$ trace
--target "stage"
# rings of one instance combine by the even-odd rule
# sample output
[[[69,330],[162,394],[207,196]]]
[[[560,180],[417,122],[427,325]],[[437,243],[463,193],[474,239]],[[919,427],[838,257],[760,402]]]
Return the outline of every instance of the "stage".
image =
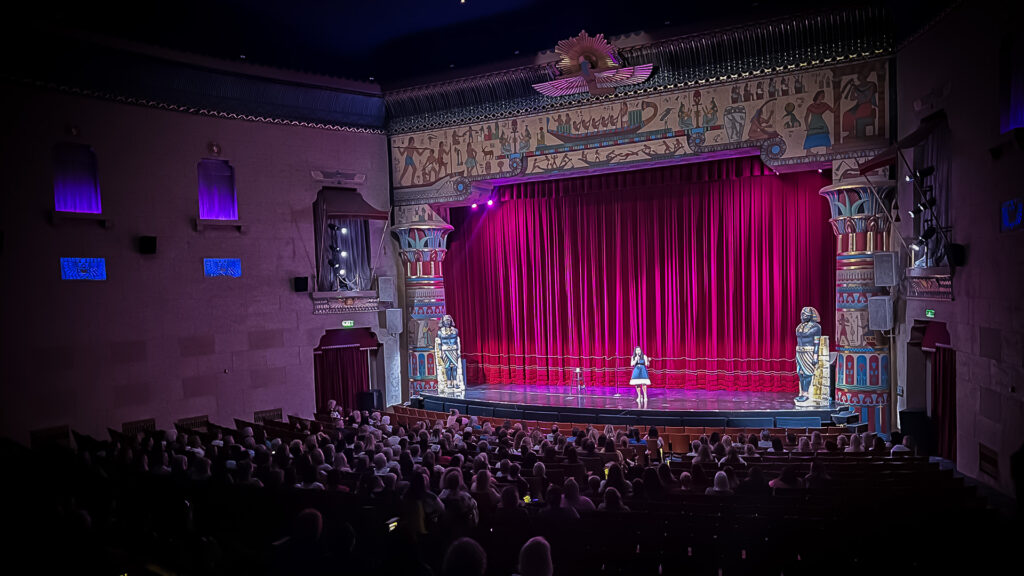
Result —
[[[635,389],[624,386],[590,386],[578,391],[572,386],[478,384],[468,386],[464,393],[450,395],[422,392],[425,410],[447,411],[452,408],[473,415],[567,422],[578,422],[591,415],[596,422],[614,424],[640,422],[646,424],[675,426],[794,427],[815,427],[832,422],[830,415],[835,409],[796,407],[792,401],[796,393],[688,390],[648,387],[648,401],[644,407],[637,403]]]

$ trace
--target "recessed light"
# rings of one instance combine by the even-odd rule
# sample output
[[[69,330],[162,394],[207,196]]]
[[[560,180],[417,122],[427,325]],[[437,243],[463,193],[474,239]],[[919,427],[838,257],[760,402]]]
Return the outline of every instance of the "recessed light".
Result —
[[[240,54],[239,57],[241,59],[246,59],[246,55],[244,54]]]
[[[450,68],[454,68],[455,65],[454,64],[450,64],[449,67]]]

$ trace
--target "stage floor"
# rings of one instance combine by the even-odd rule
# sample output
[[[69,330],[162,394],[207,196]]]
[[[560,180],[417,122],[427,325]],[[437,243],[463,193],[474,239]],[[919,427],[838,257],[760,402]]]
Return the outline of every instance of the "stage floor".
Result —
[[[772,412],[802,410],[821,412],[821,408],[806,408],[796,407],[793,402],[796,393],[686,390],[648,387],[648,403],[644,407],[637,404],[635,390],[631,387],[588,387],[581,393],[577,393],[574,387],[566,386],[511,385],[505,384],[480,384],[468,386],[464,395],[445,395],[445,397],[473,401],[566,408],[583,408],[609,410],[691,411],[726,412]]]

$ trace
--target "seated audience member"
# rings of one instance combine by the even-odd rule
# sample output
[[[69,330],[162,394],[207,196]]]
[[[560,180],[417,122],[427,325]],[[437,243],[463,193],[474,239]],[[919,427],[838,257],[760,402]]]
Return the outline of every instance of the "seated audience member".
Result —
[[[545,508],[540,511],[540,517],[546,521],[560,521],[579,520],[579,515],[575,508],[563,506],[563,492],[561,488],[553,484],[547,490],[545,501]]]
[[[562,505],[566,507],[572,508],[578,511],[591,511],[596,509],[594,503],[587,497],[581,495],[579,486],[575,479],[570,477],[565,480],[564,485],[564,492]]]
[[[837,446],[839,452],[845,452],[847,447],[849,446],[849,437],[846,435],[839,435],[837,439]]]
[[[498,523],[510,523],[526,521],[529,519],[529,515],[524,507],[524,502],[520,499],[520,494],[515,485],[506,485],[501,492],[501,502],[494,514],[494,521]]]
[[[733,495],[733,492],[729,485],[729,479],[724,471],[719,471],[715,474],[713,486],[707,488],[705,492],[706,495],[717,495],[724,496]]]
[[[611,463],[607,468],[607,478],[602,483],[601,491],[604,492],[609,488],[614,488],[622,495],[629,497],[633,494],[632,485],[626,480],[621,467],[616,463]]]
[[[323,520],[320,512],[315,509],[307,508],[301,512],[295,519],[292,532],[290,536],[274,544],[275,550],[274,562],[278,573],[325,574],[329,568],[330,558],[327,548],[321,537],[323,530]]]
[[[824,446],[824,452],[831,454],[837,453],[839,452],[838,443],[834,440],[830,439],[825,441]]]
[[[441,572],[442,576],[484,576],[487,569],[487,556],[483,548],[475,541],[470,538],[459,538],[450,545],[444,557]]]
[[[794,452],[808,454],[814,452],[814,451],[810,442],[807,437],[801,437],[798,442],[797,448]]]
[[[534,499],[543,499],[548,487],[550,483],[546,475],[546,468],[543,462],[536,462],[533,467],[532,474],[531,491]]]
[[[691,493],[693,490],[693,483],[691,473],[683,471],[680,476],[679,479],[680,488],[679,489],[681,493]]]
[[[623,504],[620,492],[616,489],[612,487],[604,490],[604,501],[598,506],[598,510],[613,512],[629,512],[629,508]]]
[[[734,445],[729,448],[726,454],[726,457],[721,460],[719,467],[731,466],[734,468],[745,468],[747,464],[744,459],[740,456],[738,448]]]
[[[912,436],[908,435],[903,436],[901,444],[897,444],[892,447],[890,455],[893,457],[902,456],[913,456],[915,453]]]
[[[818,431],[814,431],[811,435],[810,442],[810,447],[813,452],[818,452],[824,450],[824,442],[822,434]]]
[[[708,465],[714,467],[718,464],[717,460],[713,455],[710,447],[706,445],[702,445],[699,449],[697,455],[691,460],[691,464],[697,464]]]
[[[862,438],[859,434],[855,434],[850,436],[850,445],[845,449],[844,453],[864,453],[864,450],[862,442]]]
[[[685,455],[692,457],[697,456],[701,446],[701,442],[699,440],[695,440],[690,443],[690,452]]]
[[[804,477],[803,482],[806,488],[818,490],[828,488],[832,482],[832,478],[825,472],[823,464],[817,460],[812,460],[809,473]]]
[[[554,572],[550,545],[541,535],[530,539],[523,545],[520,551],[518,561],[518,567],[519,571],[517,576],[552,576]]]
[[[477,501],[481,511],[489,513],[496,509],[501,500],[500,496],[494,486],[492,480],[490,472],[486,469],[481,469],[476,475],[470,488],[470,492]]]
[[[785,451],[782,440],[779,437],[773,436],[771,440],[772,447],[767,450],[767,452],[774,453],[785,453]]]
[[[881,456],[885,456],[890,454],[890,450],[887,446],[885,440],[878,436],[874,436],[871,447],[869,452],[874,455]]]
[[[758,449],[767,450],[773,447],[771,439],[771,435],[769,431],[765,429],[761,431],[759,440],[758,440],[757,445]]]
[[[736,495],[757,496],[763,496],[772,494],[772,490],[764,476],[761,467],[754,466],[749,469],[747,478],[740,483],[736,490]]]
[[[442,481],[443,490],[438,496],[444,505],[446,516],[456,525],[463,528],[472,528],[476,526],[479,520],[478,505],[469,492],[465,487],[461,470],[454,468],[449,468],[444,474]]]
[[[780,476],[770,481],[768,485],[776,491],[781,490],[800,489],[804,488],[803,482],[797,475],[797,467],[793,465],[787,465],[782,470]]]
[[[760,460],[760,455],[758,454],[754,444],[747,443],[745,446],[744,460],[749,461],[753,460],[754,461]]]

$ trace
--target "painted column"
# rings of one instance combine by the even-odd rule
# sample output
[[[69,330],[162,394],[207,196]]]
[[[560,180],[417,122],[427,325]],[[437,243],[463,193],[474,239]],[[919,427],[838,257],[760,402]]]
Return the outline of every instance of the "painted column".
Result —
[[[409,380],[410,392],[414,394],[424,391],[437,392],[436,361],[434,354],[434,340],[441,317],[446,313],[444,292],[443,263],[446,253],[446,240],[453,227],[446,222],[427,205],[395,207],[395,225],[391,228],[398,241],[401,259],[405,274],[405,285]]]
[[[888,294],[887,288],[874,286],[873,252],[886,250],[889,244],[889,221],[870,186],[862,183],[833,185],[822,189],[819,193],[830,201],[831,217],[830,222],[837,238],[836,261],[836,306],[834,348],[837,353],[835,402],[841,406],[850,406],[860,413],[860,421],[868,423],[870,431],[886,434],[890,433],[890,340],[883,333],[868,329],[868,298]],[[885,188],[894,186],[893,182],[886,182],[875,190],[881,195]]]

